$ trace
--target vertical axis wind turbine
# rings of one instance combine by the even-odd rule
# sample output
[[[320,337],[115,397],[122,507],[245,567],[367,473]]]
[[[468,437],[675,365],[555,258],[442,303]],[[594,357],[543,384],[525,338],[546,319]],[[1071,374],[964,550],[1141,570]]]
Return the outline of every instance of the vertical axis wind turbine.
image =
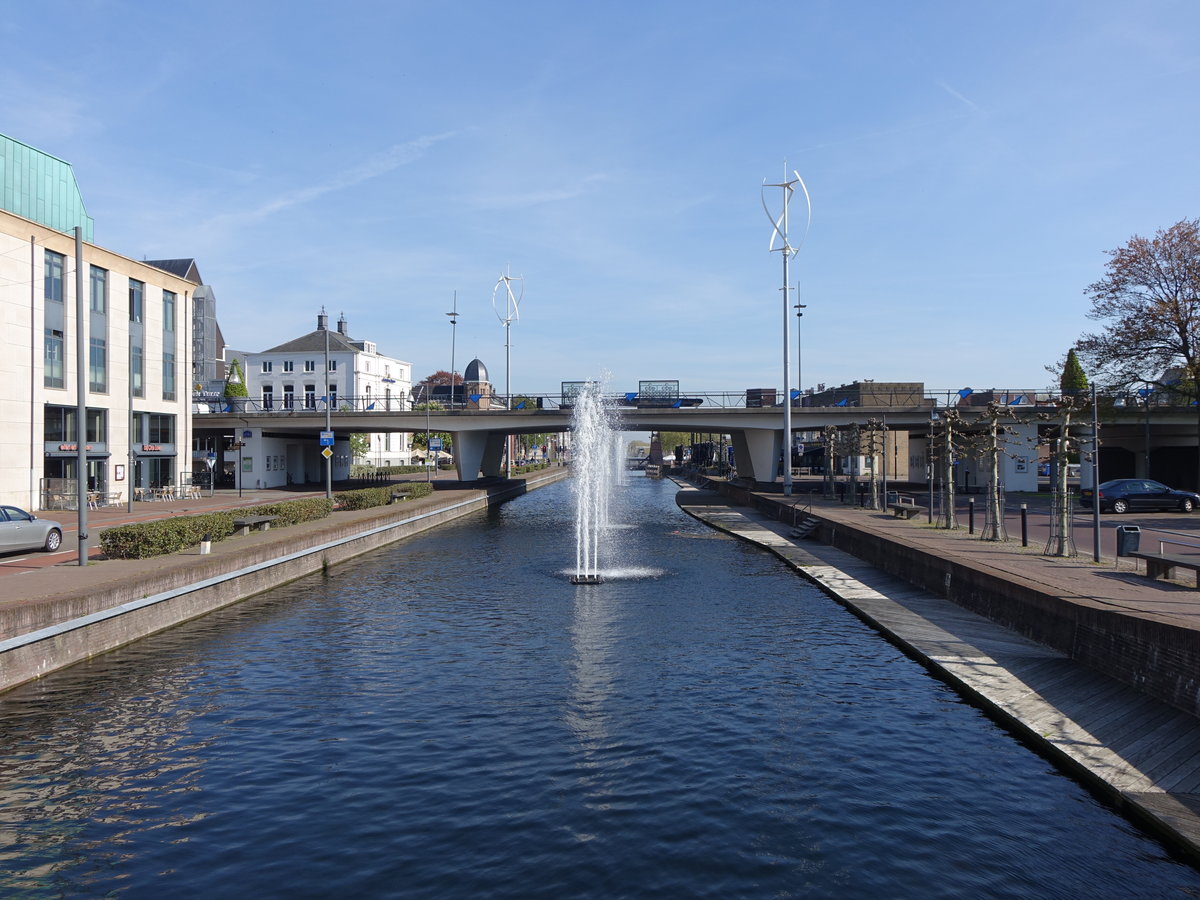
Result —
[[[783,441],[784,460],[783,471],[783,492],[786,497],[792,495],[792,479],[791,452],[792,444],[791,399],[789,386],[790,374],[790,295],[789,266],[791,258],[795,256],[807,235],[811,224],[811,199],[806,186],[797,172],[793,170],[792,179],[788,180],[785,162],[784,181],[780,183],[763,183],[761,194],[763,208],[772,224],[772,232],[769,244],[769,252],[781,251],[783,263],[783,376],[784,430]],[[788,227],[789,206],[796,185],[799,185],[805,199],[807,210],[805,230],[800,240],[794,248],[789,242]],[[781,188],[783,192],[782,212],[774,217],[767,206],[766,191],[768,187]]]
[[[524,295],[523,276],[513,277],[506,271],[498,280],[493,290],[492,305],[498,317],[505,328],[506,371],[505,400],[506,408],[512,409],[511,369],[511,324],[515,321],[519,321],[519,304]],[[512,437],[510,434],[506,440],[506,477],[511,477]],[[505,305],[503,315],[497,303],[497,297],[503,285],[505,295]],[[513,286],[514,281],[519,287],[514,295]]]

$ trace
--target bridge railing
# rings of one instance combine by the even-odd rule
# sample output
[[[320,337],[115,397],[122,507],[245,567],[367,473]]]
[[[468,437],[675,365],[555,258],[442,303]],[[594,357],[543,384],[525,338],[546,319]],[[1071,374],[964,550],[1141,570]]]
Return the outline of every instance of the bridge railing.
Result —
[[[855,389],[840,388],[814,393],[789,392],[792,409],[824,409],[840,407],[903,408],[981,408],[992,402],[1017,410],[1057,405],[1061,392],[1007,389],[969,390],[925,390],[918,385],[874,388],[868,383]],[[603,402],[616,408],[643,409],[677,408],[682,409],[780,408],[784,392],[770,387],[736,391],[679,391],[678,396],[643,395],[636,391],[605,394]],[[261,398],[226,398],[194,394],[193,411],[198,414],[248,414],[287,417],[325,415],[328,403],[324,397],[292,396],[290,404],[278,394],[268,402]],[[576,394],[557,392],[538,392],[509,395],[495,394],[473,395],[463,401],[443,402],[431,414],[439,415],[471,410],[527,412],[536,411],[568,411],[573,409]],[[1100,395],[1100,407],[1115,410],[1183,408],[1195,406],[1195,401],[1181,394],[1122,392]],[[329,411],[382,416],[419,410],[410,397],[338,396]]]

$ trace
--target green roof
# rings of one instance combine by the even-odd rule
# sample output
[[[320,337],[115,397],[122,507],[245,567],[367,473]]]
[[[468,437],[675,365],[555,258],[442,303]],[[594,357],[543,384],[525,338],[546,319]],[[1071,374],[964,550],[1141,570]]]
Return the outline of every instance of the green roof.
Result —
[[[72,233],[76,225],[81,227],[84,241],[93,242],[93,220],[87,213],[71,165],[66,162],[6,136],[0,133],[0,208],[63,232]]]

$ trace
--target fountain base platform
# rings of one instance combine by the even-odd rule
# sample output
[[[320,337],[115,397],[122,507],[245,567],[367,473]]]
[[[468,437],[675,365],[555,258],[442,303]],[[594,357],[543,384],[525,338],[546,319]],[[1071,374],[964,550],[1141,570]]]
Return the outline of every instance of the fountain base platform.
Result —
[[[589,575],[579,574],[569,576],[570,583],[575,584],[602,584],[603,580],[602,576],[595,574]]]

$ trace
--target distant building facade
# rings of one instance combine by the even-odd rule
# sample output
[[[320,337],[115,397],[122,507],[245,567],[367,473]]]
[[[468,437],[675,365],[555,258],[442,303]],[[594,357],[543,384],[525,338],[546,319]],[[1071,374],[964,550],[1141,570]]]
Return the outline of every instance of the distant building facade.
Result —
[[[403,411],[411,409],[412,363],[380,354],[374,341],[351,338],[345,316],[340,317],[335,330],[330,328],[325,312],[317,315],[317,329],[267,350],[243,353],[227,349],[228,365],[238,359],[252,408],[279,411],[326,410]],[[272,434],[269,428],[242,428],[234,442],[243,445],[225,467],[234,469],[234,484],[239,476],[244,486],[274,487],[323,481],[325,463],[316,440]],[[365,463],[380,467],[411,464],[411,435],[400,432],[367,433],[366,454],[353,460],[347,433],[335,432],[332,479],[348,479],[352,463]],[[232,436],[215,436],[223,440]]]

